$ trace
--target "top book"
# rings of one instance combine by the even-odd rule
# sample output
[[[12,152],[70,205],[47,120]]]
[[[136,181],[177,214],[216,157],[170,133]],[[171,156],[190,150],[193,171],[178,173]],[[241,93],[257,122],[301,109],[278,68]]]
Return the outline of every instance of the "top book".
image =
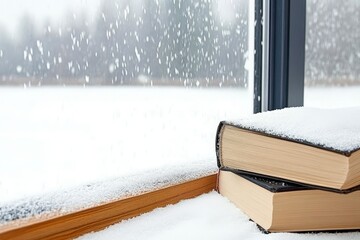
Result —
[[[326,188],[336,191],[345,192],[350,191],[360,185],[360,108],[326,109],[302,108],[290,108],[257,114],[235,121],[224,121],[219,124],[216,141],[216,147],[218,167],[243,171],[289,181]]]

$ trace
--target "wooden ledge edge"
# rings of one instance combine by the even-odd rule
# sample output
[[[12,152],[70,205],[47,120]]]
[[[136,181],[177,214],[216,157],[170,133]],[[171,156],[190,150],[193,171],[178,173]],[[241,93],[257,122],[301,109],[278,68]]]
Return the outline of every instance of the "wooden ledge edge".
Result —
[[[7,239],[17,240],[24,239],[30,240],[37,239],[71,239],[90,232],[100,230],[108,226],[150,211],[156,208],[165,206],[169,204],[174,204],[182,200],[192,198],[215,189],[216,185],[216,174],[215,174],[186,182],[150,192],[145,193],[140,195],[119,200],[57,217],[33,222],[26,222],[22,225],[11,228],[0,229],[0,239],[4,240]]]

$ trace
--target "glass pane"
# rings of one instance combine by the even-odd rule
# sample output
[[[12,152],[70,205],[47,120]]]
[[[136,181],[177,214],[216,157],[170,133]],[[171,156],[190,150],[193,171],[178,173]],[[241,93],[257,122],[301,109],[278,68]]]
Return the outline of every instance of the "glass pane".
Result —
[[[341,1],[333,0],[320,1],[312,0],[307,0],[306,50],[305,71],[305,106],[332,107],[356,106],[360,105],[360,31],[359,27],[360,21],[360,1],[354,0],[345,0]]]
[[[148,170],[199,163],[212,171],[216,166],[214,141],[217,125],[220,120],[235,118],[252,113],[252,90],[247,78],[248,74],[244,66],[248,56],[248,0],[178,0],[174,1],[158,0],[66,0],[60,1],[38,0],[3,0],[0,4],[0,119],[0,206],[24,197],[34,196]]]

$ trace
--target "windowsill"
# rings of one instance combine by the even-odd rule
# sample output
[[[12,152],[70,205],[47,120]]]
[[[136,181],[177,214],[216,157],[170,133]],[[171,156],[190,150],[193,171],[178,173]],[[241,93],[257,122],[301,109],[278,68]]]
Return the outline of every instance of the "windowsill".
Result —
[[[167,205],[176,203],[181,200],[192,198],[215,189],[216,181],[216,174],[206,176],[178,184],[164,187],[160,189],[139,194],[135,196],[124,198],[78,211],[70,213],[37,217],[25,220],[21,220],[15,221],[10,224],[0,227],[0,239],[50,239],[56,236],[57,239],[66,239],[75,237],[93,231],[99,230],[105,227],[118,222],[122,220],[130,218],[152,210],[158,207],[162,207]]]

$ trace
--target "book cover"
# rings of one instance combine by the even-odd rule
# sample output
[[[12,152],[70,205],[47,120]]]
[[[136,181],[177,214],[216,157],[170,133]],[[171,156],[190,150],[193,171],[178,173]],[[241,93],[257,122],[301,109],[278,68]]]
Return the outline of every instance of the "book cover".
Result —
[[[273,178],[294,182],[339,192],[350,192],[357,189],[360,182],[359,166],[360,158],[360,108],[340,110],[322,110],[301,108],[292,108],[257,114],[237,121],[223,121],[219,123],[216,135],[216,146],[217,164],[219,168],[228,168],[259,175],[269,176]],[[342,119],[351,113],[355,116],[346,121]],[[341,121],[336,116],[341,115]]]

